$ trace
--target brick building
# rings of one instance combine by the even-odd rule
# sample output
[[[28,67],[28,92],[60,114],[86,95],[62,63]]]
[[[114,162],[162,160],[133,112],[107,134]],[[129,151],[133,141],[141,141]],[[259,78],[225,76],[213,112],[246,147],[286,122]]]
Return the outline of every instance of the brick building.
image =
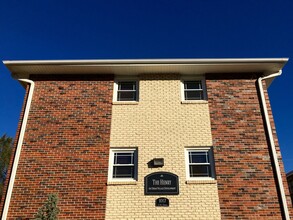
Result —
[[[15,144],[15,151],[9,168],[5,194],[1,202],[2,219],[32,219],[51,192],[59,195],[60,219],[275,219],[289,219],[292,214],[292,207],[269,101],[267,88],[275,77],[281,74],[282,69],[288,59],[171,59],[165,60],[156,59],[152,60],[80,60],[58,61],[3,61],[11,73],[27,89]]]
[[[293,201],[293,171],[290,172],[286,174],[288,175],[286,175],[289,188],[290,195],[291,197],[291,201]]]

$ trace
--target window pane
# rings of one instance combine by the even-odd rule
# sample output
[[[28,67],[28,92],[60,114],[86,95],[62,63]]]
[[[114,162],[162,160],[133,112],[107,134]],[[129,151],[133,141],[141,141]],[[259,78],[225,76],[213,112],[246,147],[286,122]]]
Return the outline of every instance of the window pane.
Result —
[[[132,166],[123,166],[115,167],[114,165],[113,170],[113,178],[134,178],[134,167]]]
[[[135,101],[136,99],[136,91],[131,92],[131,91],[129,92],[121,91],[117,93],[119,94],[118,95],[117,100],[120,101]]]
[[[201,81],[185,81],[184,84],[184,89],[202,89]]]
[[[185,100],[203,100],[203,91],[185,91]]]
[[[136,90],[136,82],[118,82],[118,90]]]
[[[114,156],[114,164],[134,164],[133,157],[133,153],[115,153]]]
[[[209,163],[209,161],[208,152],[189,152],[189,162],[192,163]]]
[[[210,166],[208,165],[191,165],[189,166],[190,168],[190,177],[210,177],[211,175]]]

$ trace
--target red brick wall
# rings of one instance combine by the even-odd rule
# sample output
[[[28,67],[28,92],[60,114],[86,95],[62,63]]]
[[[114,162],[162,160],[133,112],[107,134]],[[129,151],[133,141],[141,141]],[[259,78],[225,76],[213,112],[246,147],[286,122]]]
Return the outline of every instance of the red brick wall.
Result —
[[[3,211],[5,198],[6,198],[6,194],[8,189],[8,185],[10,178],[13,163],[16,150],[16,147],[18,143],[18,139],[20,134],[20,129],[21,127],[24,114],[25,106],[26,108],[26,103],[28,96],[29,88],[29,84],[26,88],[26,92],[24,98],[23,104],[18,125],[16,135],[14,139],[14,142],[11,157],[10,162],[8,168],[6,179],[4,183],[3,193],[2,198],[0,202],[0,213],[4,212]]]
[[[281,172],[282,178],[286,196],[288,208],[289,208],[290,216],[293,216],[292,199],[291,201],[290,193],[287,180],[283,162],[282,159],[280,148],[277,135],[276,128],[274,122],[272,111],[266,85],[265,81],[263,81],[263,85],[266,102],[270,120],[270,123],[272,128],[274,139],[275,144],[278,157],[278,160]]]
[[[61,75],[57,76],[37,76],[31,77],[35,82],[35,90],[25,135],[15,182],[8,214],[8,219],[25,218],[33,218],[46,199],[49,193],[57,193],[59,197],[60,219],[104,219],[105,215],[107,173],[110,134],[113,76],[70,76]]]
[[[229,79],[229,77],[215,78],[212,74],[207,76],[207,88],[211,120],[215,162],[219,193],[221,211],[222,219],[282,219],[282,215],[274,175],[272,168],[270,152],[268,146],[261,109],[256,86],[256,78],[252,79]],[[282,172],[284,174],[282,162],[280,158]],[[288,190],[286,186],[286,194]]]

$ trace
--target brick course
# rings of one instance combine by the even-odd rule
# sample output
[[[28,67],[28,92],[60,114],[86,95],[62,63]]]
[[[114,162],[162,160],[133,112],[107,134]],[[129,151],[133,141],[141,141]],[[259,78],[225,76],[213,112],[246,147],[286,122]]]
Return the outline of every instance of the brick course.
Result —
[[[7,219],[23,218],[33,218],[46,199],[49,193],[57,193],[60,199],[59,204],[61,211],[59,218],[64,219],[105,219],[106,189],[110,133],[113,76],[90,76],[84,75],[73,76],[60,75],[56,76],[34,76],[30,77],[35,81],[35,89],[22,149]]]
[[[211,122],[214,150],[214,154],[218,185],[221,210],[222,219],[278,219],[282,219],[282,214],[276,186],[266,134],[256,86],[256,77],[251,75],[251,79],[232,79],[228,77],[216,78],[212,74],[207,76],[206,84],[208,93]],[[283,166],[278,145],[277,146],[282,173],[284,178]],[[286,182],[284,182],[286,193],[289,195]],[[288,207],[291,209],[291,202]]]

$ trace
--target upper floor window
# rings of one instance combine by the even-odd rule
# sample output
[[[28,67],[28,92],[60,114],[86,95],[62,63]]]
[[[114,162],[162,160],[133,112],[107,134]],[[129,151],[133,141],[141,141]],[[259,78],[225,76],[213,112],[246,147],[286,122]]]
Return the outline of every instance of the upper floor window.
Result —
[[[136,178],[137,162],[137,158],[136,149],[130,149],[124,148],[126,149],[111,149],[110,151],[109,172],[109,180],[115,181],[126,180],[135,180]]]
[[[114,91],[114,101],[138,101],[138,82],[134,80],[123,80],[119,80],[115,82]]]
[[[183,92],[182,97],[183,95],[183,100],[204,100],[206,99],[206,95],[205,86],[204,80],[186,80],[182,81],[182,87]]]
[[[190,179],[202,178],[209,179],[214,179],[215,177],[214,173],[214,169],[212,153],[212,149],[209,147],[205,148],[194,148],[186,149],[186,156],[185,154],[186,164],[187,178]]]

